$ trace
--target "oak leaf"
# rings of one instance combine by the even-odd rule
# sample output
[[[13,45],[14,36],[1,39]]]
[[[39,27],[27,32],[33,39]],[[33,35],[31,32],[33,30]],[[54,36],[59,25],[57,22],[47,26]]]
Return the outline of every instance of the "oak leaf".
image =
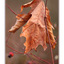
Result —
[[[47,27],[49,34],[52,47],[53,48],[55,48],[56,43],[54,37],[52,29],[53,27],[50,21],[50,17],[48,8],[46,8],[46,10],[45,9],[45,5],[43,1],[41,0],[34,0],[30,2],[21,6],[21,13],[23,10],[23,8],[30,7],[31,7],[31,9],[27,15],[29,14],[33,14],[32,15],[27,21],[27,24],[26,25],[22,27],[22,32],[24,32],[20,34],[20,38],[22,36],[26,37],[26,42],[23,44],[26,46],[25,51],[25,53],[29,52],[30,50],[35,49],[39,46],[37,45],[42,45],[44,50],[48,49],[47,48],[46,42],[47,43],[49,43],[49,41],[47,33],[44,19],[45,15],[45,12],[46,11],[47,23]],[[18,26],[19,24],[21,28],[22,25],[19,23]],[[18,17],[18,19],[19,19],[19,18]],[[19,27],[18,28],[19,30]]]
[[[29,13],[33,14],[32,15],[32,17],[28,20],[27,24],[23,27],[23,33],[21,33],[20,37],[23,36],[27,37],[26,38],[26,42],[23,44],[26,46],[25,53],[29,52],[30,50],[35,49],[39,46],[37,45],[42,45],[45,51],[47,47],[46,44],[46,32],[44,20],[45,14],[45,6],[43,1],[41,0],[32,0],[34,1],[30,3],[30,5],[29,4],[29,3],[21,6],[21,8],[25,7],[29,6],[31,7],[31,9]],[[23,9],[21,9],[21,10],[22,10]]]

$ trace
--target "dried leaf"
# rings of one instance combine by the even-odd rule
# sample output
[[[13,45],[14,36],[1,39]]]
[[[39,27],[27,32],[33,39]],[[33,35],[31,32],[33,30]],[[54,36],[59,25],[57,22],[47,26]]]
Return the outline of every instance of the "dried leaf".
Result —
[[[54,49],[56,44],[55,39],[54,37],[52,27],[54,30],[54,28],[51,23],[50,21],[50,17],[48,8],[46,8],[46,12],[47,20],[47,27],[50,38],[50,41],[53,49]],[[46,42],[49,43],[48,35],[46,35]]]
[[[23,33],[21,33],[20,37],[23,36],[27,37],[26,38],[26,42],[23,44],[26,46],[25,53],[29,52],[30,50],[35,49],[39,46],[37,45],[42,45],[45,51],[47,47],[46,44],[46,42],[49,43],[49,41],[46,29],[45,28],[44,18],[45,16],[45,6],[43,1],[41,0],[36,1],[38,0],[36,0],[32,0],[34,1],[29,4],[26,4],[22,6],[25,7],[29,7],[30,5],[31,9],[29,13],[33,14],[32,15],[32,17],[28,20],[27,24],[23,27]],[[46,8],[47,24],[47,27],[49,34],[52,47],[52,49],[53,47],[54,49],[56,44],[53,43],[56,43],[54,37],[52,29],[53,27],[50,21],[49,10]],[[38,3],[38,1],[39,1],[39,2]]]
[[[19,14],[16,16],[17,19],[16,22],[14,26],[12,26],[12,28],[9,30],[9,32],[15,33],[14,32],[16,32],[20,27],[23,26],[28,20],[31,17],[31,14],[23,14],[21,15],[21,14]],[[21,18],[21,17],[23,17]],[[23,18],[23,19],[22,19]]]
[[[33,4],[30,6],[35,6],[35,4],[37,4],[34,10],[32,9],[31,8],[32,13],[31,11],[32,17],[28,20],[27,24],[23,27],[23,34],[22,32],[20,36],[22,36],[26,37],[26,42],[23,44],[26,46],[25,53],[29,52],[30,50],[35,49],[39,46],[37,45],[42,45],[45,51],[47,47],[46,44],[46,32],[44,20],[45,14],[45,6],[43,1],[41,0],[38,2],[36,1],[38,0],[35,0]],[[33,10],[33,11],[32,12],[32,10]]]
[[[39,46],[37,45],[42,45],[45,51],[47,48],[46,43],[49,43],[48,35],[46,29],[44,18],[45,16],[45,6],[43,1],[41,0],[34,0],[30,2],[21,6],[21,13],[23,10],[23,8],[27,7],[31,7],[31,11],[30,9],[29,13],[27,14],[28,15],[27,21],[28,19],[28,21],[26,25],[22,28],[23,33],[20,34],[20,38],[22,36],[26,37],[26,43],[25,41],[24,46],[26,46],[25,51],[25,53],[29,52],[30,50],[35,49]],[[47,23],[47,28],[49,33],[51,45],[52,45],[52,48],[55,48],[56,43],[54,37],[52,29],[53,27],[50,21],[50,18],[49,11],[46,7],[46,11]],[[24,21],[22,18],[22,21],[21,21],[19,17],[17,15],[18,20],[20,20],[21,22],[18,21],[11,29],[10,32],[14,32],[19,28],[27,22],[25,22],[22,23],[23,20]],[[28,14],[31,14],[32,14],[31,18],[30,15],[29,16]],[[23,16],[25,15],[21,15],[21,17]],[[24,17],[23,17],[24,19],[26,18]]]
[[[35,24],[31,22],[27,23],[23,28],[23,33],[19,36],[25,36],[26,38],[26,42],[23,44],[26,46],[25,53],[26,53],[34,48],[35,49],[39,46],[37,45],[42,45],[45,51],[47,47],[46,44],[46,35],[45,37],[46,33],[46,29],[41,27],[40,26],[40,25]]]

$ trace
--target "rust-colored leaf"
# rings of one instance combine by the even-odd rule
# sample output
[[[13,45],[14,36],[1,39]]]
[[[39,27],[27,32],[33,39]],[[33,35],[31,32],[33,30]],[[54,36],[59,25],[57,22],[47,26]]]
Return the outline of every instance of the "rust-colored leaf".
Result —
[[[43,1],[41,0],[36,1],[38,0],[34,0],[33,4],[31,5],[32,9],[31,8],[30,12],[32,15],[32,17],[28,20],[27,24],[23,27],[23,33],[19,36],[25,36],[26,38],[26,42],[23,44],[26,46],[25,53],[29,52],[30,50],[35,49],[39,46],[37,45],[42,45],[45,51],[47,47],[46,44],[46,32],[44,20],[45,14],[45,6]],[[34,9],[33,7],[34,5]],[[38,3],[38,1],[39,1],[39,2]]]
[[[15,32],[22,26],[26,23],[31,16],[31,14],[19,14],[15,17],[17,18],[15,25],[13,26],[12,27],[9,31],[10,32],[14,33]],[[21,19],[21,17],[22,17],[22,18]]]
[[[22,20],[20,23],[19,21],[11,28],[12,29],[8,31],[13,32],[14,32],[20,27],[26,23],[27,22],[27,24],[23,27],[22,28],[22,33],[20,34],[20,38],[22,36],[26,37],[26,43],[25,41],[24,46],[26,46],[25,51],[26,54],[28,52],[33,49],[37,50],[35,49],[39,46],[37,45],[42,45],[44,50],[48,49],[47,48],[46,42],[47,43],[49,43],[48,35],[46,29],[44,18],[45,16],[45,6],[43,1],[41,0],[34,0],[30,2],[21,6],[21,13],[23,10],[23,8],[27,7],[31,7],[31,10],[30,10],[28,14],[27,14],[28,16],[27,20],[26,22],[22,19]],[[46,12],[47,22],[47,28],[49,33],[51,45],[52,45],[52,48],[55,48],[56,43],[54,37],[52,29],[53,27],[50,21],[50,17],[48,8],[46,8]],[[20,19],[17,15],[18,20],[20,20],[21,18]],[[28,15],[29,14],[32,14],[31,18],[30,15]],[[23,16],[25,15],[21,15],[21,17]],[[26,18],[24,17],[23,17],[24,19]],[[24,21],[23,23],[21,22]]]
[[[45,51],[47,47],[46,44],[46,42],[49,43],[49,41],[46,29],[45,28],[44,18],[45,16],[45,6],[43,1],[41,0],[32,0],[34,1],[29,4],[26,4],[21,7],[26,7],[30,6],[31,8],[30,12],[28,12],[32,14],[32,16],[27,23],[23,28],[23,34],[22,32],[20,36],[25,36],[26,38],[26,42],[23,44],[26,46],[25,53],[26,53],[31,50],[34,49],[35,49],[39,46],[37,45],[42,45]],[[47,24],[47,27],[49,34],[52,47],[53,48],[55,48],[56,43],[54,37],[52,29],[53,27],[50,21],[49,10],[46,8]],[[38,3],[38,1],[39,1],[39,2]],[[54,45],[54,43],[55,43],[55,44]]]
[[[50,38],[50,41],[53,49],[54,49],[56,44],[55,39],[54,37],[52,27],[54,29],[50,21],[50,17],[48,8],[46,8],[46,12],[47,20],[47,27]],[[48,35],[46,35],[46,42],[49,43]]]

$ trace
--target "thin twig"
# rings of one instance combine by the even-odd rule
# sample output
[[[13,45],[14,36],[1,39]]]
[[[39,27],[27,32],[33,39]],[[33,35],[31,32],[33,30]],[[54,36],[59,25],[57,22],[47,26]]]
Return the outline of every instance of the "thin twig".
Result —
[[[32,55],[38,59],[43,61],[49,64],[51,64],[49,62],[43,59],[42,59],[39,57],[31,53],[27,55]],[[22,52],[18,52],[20,51],[13,49],[15,48],[10,47],[6,42],[6,46],[11,49],[14,50],[14,51],[19,53],[20,54],[25,54]]]
[[[6,5],[10,10],[10,11],[19,17],[25,21],[25,19],[16,14],[7,4]]]
[[[9,37],[10,39],[11,32],[8,36],[8,38],[6,40],[6,46],[11,49],[20,54],[24,54],[23,52],[18,52],[20,51],[16,50],[7,44]],[[38,57],[35,55],[31,53],[30,54],[26,54],[27,55],[32,55],[38,59],[43,61],[49,64],[50,64],[48,61],[44,60],[39,57]]]
[[[47,33],[50,46],[51,50],[51,51],[52,63],[54,64],[53,54],[52,47],[50,40],[49,31],[48,33],[47,24],[46,12],[47,0],[46,0],[45,7],[45,18],[44,18],[46,29]]]
[[[11,49],[15,51],[16,52],[20,53],[21,54],[25,54],[22,52],[18,52],[20,51],[13,49],[15,48],[10,47],[6,42],[6,46]]]
[[[9,38],[10,38],[11,33],[9,33],[8,38],[7,36],[6,43],[7,43]]]
[[[35,60],[34,62],[33,59],[28,55],[30,54],[26,54],[33,63],[36,64]]]
[[[29,54],[37,58],[38,59],[43,61],[47,63],[48,64],[52,64],[47,61],[43,59],[42,59],[39,57],[31,53]]]

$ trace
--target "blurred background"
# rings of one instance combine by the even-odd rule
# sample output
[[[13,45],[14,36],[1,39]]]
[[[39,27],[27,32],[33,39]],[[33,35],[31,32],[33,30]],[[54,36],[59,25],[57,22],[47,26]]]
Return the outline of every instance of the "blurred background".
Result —
[[[7,40],[8,38],[7,44],[11,47],[12,47],[16,50],[21,51],[19,52],[24,52],[25,46],[23,45],[26,39],[23,37],[19,38],[21,37],[19,36],[22,30],[22,26],[16,33],[10,35],[9,37],[9,33],[8,30],[15,24],[16,20],[16,15],[15,15],[10,11],[8,7],[6,7],[6,12],[5,10],[6,14],[6,19],[5,17],[6,21],[5,20],[6,28],[6,36],[5,36]],[[6,64],[30,64],[28,63],[35,64],[48,64],[44,62],[40,60],[39,60],[33,56],[32,55],[28,55],[28,56],[24,54],[19,54],[14,51],[6,46],[6,59],[5,57],[6,61]],[[59,47],[58,42],[58,24],[59,26],[58,22],[59,24],[58,17],[58,10],[59,12],[58,7],[58,0],[48,0],[47,4],[48,10],[49,8],[51,19],[52,25],[53,25],[55,29],[53,30],[55,37],[56,35],[57,43],[56,47],[53,51],[54,56],[54,60],[55,64],[58,64],[58,45]],[[37,52],[34,50],[33,50],[28,53],[32,53],[37,56],[41,58],[50,62],[51,62],[51,64],[52,64],[51,58],[50,46],[47,44],[48,47],[46,51],[44,51],[42,46],[38,46],[37,51]],[[6,0],[5,4],[6,2],[9,7],[10,5],[10,7],[15,13],[19,14],[20,13],[20,9],[21,5],[22,5],[30,1],[33,1],[31,0]],[[14,53],[14,57],[10,58],[8,58],[9,52],[13,52]],[[30,9],[31,8],[25,8],[23,12],[24,13],[28,13]],[[45,0],[44,1],[45,3]]]

